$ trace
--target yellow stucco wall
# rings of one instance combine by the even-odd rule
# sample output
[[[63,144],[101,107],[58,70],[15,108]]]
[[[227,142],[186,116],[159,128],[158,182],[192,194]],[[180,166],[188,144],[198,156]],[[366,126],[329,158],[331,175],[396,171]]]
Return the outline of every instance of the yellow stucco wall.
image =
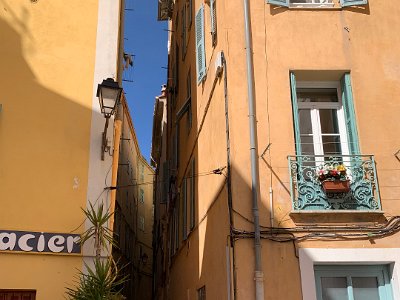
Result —
[[[272,6],[263,1],[250,1],[252,19],[259,156],[271,142],[270,151],[259,161],[261,194],[259,204],[261,225],[269,226],[270,208],[269,191],[272,186],[274,204],[275,226],[295,226],[290,214],[292,207],[289,191],[289,175],[287,155],[295,155],[292,108],[289,77],[290,70],[332,70],[326,79],[336,80],[346,71],[350,71],[361,153],[375,155],[384,216],[399,215],[400,211],[399,162],[393,154],[398,150],[399,115],[400,73],[400,39],[397,34],[400,24],[398,5],[392,1],[369,0],[368,6],[340,9],[337,0],[335,9],[289,9]],[[188,50],[184,61],[179,54],[180,73],[177,112],[185,100],[187,71],[192,70],[192,97],[196,102],[192,112],[194,128],[198,130],[211,90],[214,78],[214,62],[217,51],[224,51],[227,61],[233,191],[233,208],[251,221],[252,214],[248,112],[243,1],[233,0],[229,1],[217,1],[218,43],[214,49],[211,44],[209,5],[205,4],[205,33],[207,76],[205,82],[196,86],[196,65],[194,45],[194,22],[190,30]],[[208,214],[204,222],[213,215],[218,221],[215,230],[208,230],[208,225],[200,225],[182,245],[176,256],[172,258],[169,271],[170,278],[165,289],[172,299],[185,299],[195,297],[195,291],[205,283],[207,290],[207,299],[225,299],[227,293],[225,256],[224,247],[227,241],[220,236],[229,234],[226,190],[222,191],[218,204],[212,205],[222,183],[216,177],[200,176],[196,180],[197,218],[201,218]],[[299,265],[292,243],[282,244],[262,241],[265,299],[283,299],[298,300],[302,299]],[[223,80],[218,80],[211,104],[194,153],[196,160],[196,173],[206,172],[226,164],[226,157]],[[237,299],[254,299],[254,240],[239,240],[236,247]],[[297,247],[344,248],[397,248],[400,240],[399,234],[374,241],[363,241],[301,242]],[[192,133],[186,137],[181,129],[180,157],[178,183],[181,179],[196,135]],[[180,25],[171,24],[173,29],[170,58],[173,65],[175,43],[181,44]],[[251,231],[254,227],[245,219],[235,214],[234,227]],[[178,1],[172,17],[174,21],[182,9],[183,3]],[[194,1],[193,19],[203,1]],[[343,218],[349,223],[361,218],[351,215]],[[337,221],[334,216],[321,218],[323,222]],[[213,250],[205,251],[204,245],[211,243]],[[200,269],[206,265],[207,273],[202,273]]]
[[[43,1],[1,0],[0,5],[0,35],[2,40],[0,50],[0,82],[2,110],[0,114],[0,228],[4,230],[18,230],[69,233],[83,222],[81,208],[86,206],[89,159],[89,154],[97,23],[98,1]],[[72,282],[73,277],[82,266],[82,258],[78,256],[0,253],[0,289],[36,289],[38,300],[62,299],[66,286]],[[80,233],[81,227],[74,233]]]

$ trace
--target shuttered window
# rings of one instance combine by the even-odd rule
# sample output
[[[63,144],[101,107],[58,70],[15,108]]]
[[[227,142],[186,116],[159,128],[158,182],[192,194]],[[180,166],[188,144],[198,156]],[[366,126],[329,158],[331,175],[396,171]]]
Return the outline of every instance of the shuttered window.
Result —
[[[355,155],[360,154],[357,129],[350,78],[350,74],[346,73],[341,80],[339,89],[339,82],[313,82],[309,83],[305,82],[296,82],[295,74],[291,72],[290,76],[295,138],[297,155],[323,155],[346,154]]]
[[[355,114],[353,102],[352,89],[351,85],[350,74],[346,73],[341,80],[342,98],[343,108],[345,116],[345,119],[349,144],[349,150],[350,154],[354,155],[356,154],[360,154],[358,139],[358,134],[357,130]]]
[[[182,191],[182,219],[183,217],[182,224],[182,239],[185,240],[186,240],[187,236],[187,198],[188,200],[187,193],[187,178],[185,177],[183,178]]]
[[[187,47],[186,42],[186,6],[184,5],[181,13],[182,17],[181,29],[182,47],[182,60],[184,60],[186,52]]]
[[[193,4],[193,0],[189,0],[188,2],[187,19],[187,27],[190,28],[192,23],[192,16]]]
[[[217,42],[217,31],[216,12],[216,0],[210,0],[210,5],[211,23],[211,29],[212,41],[212,45],[215,46]]]
[[[190,230],[192,230],[194,228],[195,224],[195,211],[196,213],[195,204],[195,159],[193,159],[191,163],[192,164],[190,172]]]
[[[200,83],[204,78],[206,74],[206,65],[204,35],[204,7],[202,4],[196,14],[195,20],[196,42],[196,60],[197,78],[197,82]]]

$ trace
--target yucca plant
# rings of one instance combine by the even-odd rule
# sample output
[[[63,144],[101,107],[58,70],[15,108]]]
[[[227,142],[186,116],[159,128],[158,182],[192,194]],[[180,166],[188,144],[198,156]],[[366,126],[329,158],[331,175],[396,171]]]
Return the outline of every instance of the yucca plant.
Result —
[[[111,216],[111,214],[108,210],[104,210],[103,204],[99,205],[97,211],[90,202],[90,209],[82,209],[87,218],[90,222],[92,226],[89,227],[81,236],[80,242],[83,244],[90,239],[94,237],[94,241],[96,252],[96,259],[100,258],[101,254],[101,250],[109,244],[115,247],[117,247],[113,238],[113,232],[107,226],[109,220]]]
[[[127,277],[119,277],[118,273],[117,265],[113,259],[101,260],[96,258],[95,260],[93,269],[86,264],[87,274],[80,271],[77,277],[75,288],[67,288],[67,295],[69,299],[74,300],[121,300],[126,298],[121,295],[121,290],[122,284],[126,281]]]
[[[75,283],[75,287],[71,288],[67,288],[66,294],[68,299],[73,300],[122,300],[126,298],[121,294],[123,283],[127,280],[127,276],[121,278],[117,264],[111,257],[107,259],[101,258],[101,253],[102,249],[106,249],[108,245],[117,247],[113,237],[113,232],[107,226],[112,213],[104,208],[103,204],[99,205],[96,210],[91,203],[89,209],[82,209],[86,217],[92,225],[81,235],[80,241],[82,245],[90,239],[94,239],[96,255],[93,268],[90,267],[85,263],[86,272],[79,271]]]

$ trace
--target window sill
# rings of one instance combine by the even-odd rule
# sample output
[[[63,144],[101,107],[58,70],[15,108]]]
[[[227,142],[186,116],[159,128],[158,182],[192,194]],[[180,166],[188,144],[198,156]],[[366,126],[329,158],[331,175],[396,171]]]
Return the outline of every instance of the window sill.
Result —
[[[311,8],[309,9],[322,8],[339,8],[334,6],[336,5],[334,3],[326,4],[314,4],[312,3],[308,4],[304,3],[301,3],[297,4],[290,4],[289,8],[297,8],[306,9]]]
[[[315,210],[305,210],[303,211],[291,211],[290,216],[296,224],[301,223],[350,223],[373,222],[378,222],[376,223],[386,222],[386,218],[384,216],[384,211],[380,210]]]

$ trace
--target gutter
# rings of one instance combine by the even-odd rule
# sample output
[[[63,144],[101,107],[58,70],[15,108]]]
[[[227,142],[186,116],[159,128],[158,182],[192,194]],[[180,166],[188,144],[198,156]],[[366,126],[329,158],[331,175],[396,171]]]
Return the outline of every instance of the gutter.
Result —
[[[249,114],[250,136],[251,171],[252,189],[253,216],[254,226],[254,243],[255,265],[254,275],[255,285],[255,292],[256,300],[264,300],[264,289],[263,278],[264,274],[262,269],[261,250],[261,243],[259,217],[258,200],[258,196],[260,193],[258,159],[257,131],[256,108],[254,93],[254,71],[253,60],[252,41],[250,15],[250,7],[249,0],[243,0],[244,6],[245,41],[246,51],[246,62],[247,76],[248,98]]]

